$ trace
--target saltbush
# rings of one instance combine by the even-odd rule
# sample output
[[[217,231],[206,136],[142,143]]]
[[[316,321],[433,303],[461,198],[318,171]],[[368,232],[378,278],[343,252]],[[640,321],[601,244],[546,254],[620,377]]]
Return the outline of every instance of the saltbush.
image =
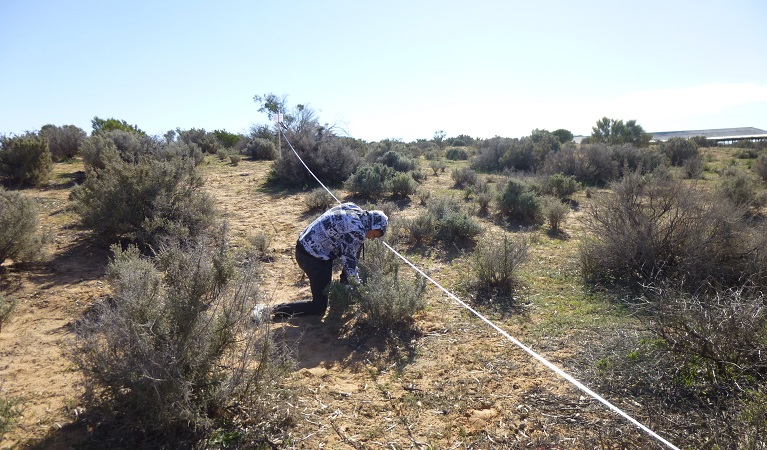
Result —
[[[676,137],[677,138],[672,138],[660,144],[660,149],[669,159],[674,166],[682,166],[685,161],[691,158],[698,157],[700,153],[698,144],[692,140]]]
[[[542,214],[549,226],[552,233],[557,233],[561,232],[567,217],[570,211],[570,207],[564,203],[557,197],[544,197],[542,204]]]
[[[758,208],[766,203],[767,199],[763,190],[759,189],[759,184],[757,178],[751,172],[738,168],[734,166],[730,166],[721,171],[720,178],[719,191],[722,195],[738,205]]]
[[[89,169],[85,183],[74,188],[70,195],[74,209],[81,217],[84,224],[99,233],[113,238],[126,237],[141,245],[155,246],[165,238],[185,238],[197,236],[206,230],[213,223],[215,214],[212,198],[202,190],[203,179],[197,172],[191,159],[179,158],[163,161],[143,157],[136,164],[117,159],[110,162],[103,170]]]
[[[746,278],[754,283],[762,283],[766,280],[762,254],[765,248],[764,231],[747,222],[746,209],[711,195],[699,187],[687,185],[678,180],[631,174],[612,186],[612,193],[595,197],[592,206],[587,209],[583,222],[588,235],[582,242],[580,253],[583,274],[587,279],[624,282],[631,286],[674,280],[692,288],[712,282],[726,287]]]
[[[543,192],[554,196],[560,199],[564,199],[568,198],[581,189],[581,184],[571,175],[565,175],[561,173],[549,175],[545,180],[543,188]]]
[[[107,275],[114,292],[112,298],[95,304],[91,313],[76,324],[72,356],[90,388],[102,390],[107,395],[91,397],[93,403],[109,402],[111,410],[119,411],[119,423],[127,430],[139,429],[144,433],[159,433],[178,445],[187,438],[209,431],[224,420],[223,411],[246,408],[248,417],[256,423],[267,419],[275,411],[270,403],[276,390],[276,382],[290,362],[272,341],[268,331],[252,325],[249,319],[250,311],[258,297],[257,264],[238,270],[222,237],[216,240],[202,238],[185,244],[163,247],[155,259],[143,258],[135,246],[123,250],[113,245],[114,258],[109,264]]]
[[[355,194],[369,198],[373,198],[381,196],[387,192],[387,183],[394,177],[395,173],[394,169],[379,163],[371,165],[362,165],[345,181],[345,188]]]
[[[423,242],[431,240],[440,240],[446,242],[453,242],[472,241],[483,231],[481,225],[468,214],[462,207],[460,202],[453,197],[445,196],[438,196],[430,199],[427,203],[427,209],[406,223],[410,239],[415,242]]]
[[[161,156],[166,157],[168,153],[188,153],[193,157],[195,149],[200,149],[196,145],[185,141],[181,141],[171,147],[178,150],[163,152],[161,144],[147,135],[119,130],[114,130],[105,132],[95,133],[84,142],[81,148],[81,153],[85,166],[103,170],[111,161],[118,159],[130,163],[137,163],[140,158]]]
[[[244,151],[252,160],[273,160],[277,158],[278,154],[278,149],[276,144],[272,140],[258,137],[254,137],[249,140],[244,150]]]
[[[48,145],[53,161],[60,161],[73,158],[78,155],[81,146],[87,136],[85,131],[73,125],[68,125],[60,127],[48,124],[42,127],[39,134],[48,141]]]
[[[350,146],[349,141],[328,134],[322,127],[303,130],[299,132],[289,132],[288,136],[292,145],[305,164],[318,178],[328,185],[342,184],[359,167],[361,158]],[[283,149],[282,155],[275,160],[269,175],[270,182],[287,186],[303,187],[309,185],[316,185],[316,181],[301,163],[292,150]]]
[[[0,140],[0,175],[4,176],[13,182],[23,184],[40,185],[46,183],[53,168],[51,154],[48,148],[47,140],[33,133],[28,133],[20,136],[4,137]]]
[[[462,188],[465,186],[471,186],[475,184],[477,180],[477,174],[473,169],[469,168],[457,168],[452,171],[451,176],[457,188]]]
[[[496,232],[485,236],[478,243],[472,255],[470,268],[471,278],[471,283],[477,291],[478,298],[491,297],[497,297],[508,298],[513,293],[517,283],[516,274],[522,264],[527,260],[529,251],[529,242],[523,237],[514,237],[505,232],[500,237]]]
[[[336,201],[324,188],[316,188],[304,196],[304,202],[308,211],[312,212],[317,211],[325,211],[338,203]]]
[[[499,209],[504,216],[513,221],[531,224],[536,224],[541,222],[541,202],[540,197],[536,191],[529,185],[522,181],[510,177],[504,188],[498,195],[497,200]]]
[[[406,197],[415,193],[419,184],[412,177],[411,173],[398,172],[391,178],[387,182],[386,186],[388,191],[392,193],[395,196]]]
[[[39,259],[42,253],[43,241],[39,228],[38,212],[33,199],[14,191],[7,191],[0,187],[0,264],[7,259],[11,259],[17,262],[33,261]]]
[[[577,146],[573,144],[566,144],[557,152],[549,153],[544,162],[542,172],[546,174],[555,174],[559,173],[568,176],[572,176],[579,182],[591,186],[602,186],[618,178],[620,173],[620,166],[613,158],[612,148],[604,144],[588,144]]]
[[[465,149],[453,147],[446,150],[445,157],[450,160],[467,160],[469,156],[468,152]]]
[[[379,162],[393,169],[398,172],[407,172],[415,170],[418,166],[415,159],[407,156],[395,151],[388,151],[377,160]]]
[[[334,282],[329,289],[329,299],[333,307],[346,309],[341,315],[351,313],[378,330],[386,331],[411,325],[415,314],[424,309],[426,305],[424,298],[426,286],[426,280],[411,271],[400,272],[398,260],[380,241],[375,240],[365,244],[365,257],[360,262],[360,273],[363,283],[353,290]]]

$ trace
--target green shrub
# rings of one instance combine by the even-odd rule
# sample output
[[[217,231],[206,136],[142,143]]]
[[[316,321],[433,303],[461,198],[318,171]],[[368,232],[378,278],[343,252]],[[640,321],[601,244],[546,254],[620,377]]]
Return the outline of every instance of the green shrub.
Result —
[[[494,195],[491,191],[485,191],[483,192],[479,192],[474,195],[474,200],[478,207],[480,213],[487,213],[490,205],[493,199]]]
[[[388,151],[377,161],[393,169],[398,172],[407,172],[415,170],[418,167],[415,159],[408,157],[396,151]]]
[[[18,262],[32,261],[40,259],[43,246],[43,240],[39,230],[39,219],[37,209],[33,199],[14,191],[7,191],[0,187],[0,264],[8,258]]]
[[[354,312],[374,328],[385,331],[412,324],[414,315],[425,308],[426,304],[424,298],[426,283],[425,279],[411,272],[401,273],[395,256],[379,241],[370,241],[365,248],[365,257],[360,262],[360,274],[363,282],[355,291],[334,282],[329,291],[329,299],[334,307],[346,308],[345,313]]]
[[[450,160],[467,160],[469,156],[468,152],[465,149],[452,147],[447,150],[445,154],[445,157]]]
[[[529,244],[525,238],[514,238],[506,233],[502,235],[494,234],[488,235],[479,241],[472,255],[472,262],[470,269],[472,279],[471,283],[477,290],[479,297],[493,296],[508,297],[513,293],[516,285],[516,274],[519,268],[528,258]]]
[[[427,204],[427,210],[422,212],[407,223],[410,240],[417,242],[423,242],[431,240],[440,240],[446,242],[453,242],[470,241],[483,232],[481,225],[477,222],[464,211],[459,201],[452,197],[442,196],[429,200]]]
[[[528,185],[521,181],[511,178],[506,184],[503,190],[498,196],[498,205],[499,209],[507,218],[524,223],[541,223],[541,201],[539,195]]]
[[[405,226],[409,235],[410,240],[416,243],[422,243],[434,239],[437,235],[437,220],[433,213],[427,212],[418,215],[412,219],[408,220]]]
[[[349,177],[345,184],[345,188],[355,194],[369,198],[381,197],[387,190],[387,184],[390,179],[394,177],[395,171],[391,168],[379,163],[372,165],[362,165]]]
[[[685,177],[692,179],[698,179],[702,176],[705,166],[705,158],[701,155],[697,155],[699,156],[692,157],[684,161],[683,161],[682,165],[684,172]]]
[[[219,160],[220,161],[224,161],[229,158],[229,152],[226,148],[221,148],[217,151],[216,155]]]
[[[73,158],[78,155],[80,148],[87,136],[85,131],[73,125],[68,125],[60,127],[48,124],[42,127],[39,134],[48,141],[48,147],[52,157],[53,161],[60,161]]]
[[[0,174],[8,178],[13,182],[23,184],[40,185],[46,183],[52,170],[52,160],[47,141],[43,138],[33,133],[17,136],[0,138]]]
[[[700,155],[699,146],[695,141],[677,137],[676,138],[672,138],[660,144],[660,149],[669,159],[674,166],[682,166],[685,161],[691,158],[697,157]]]
[[[764,191],[758,188],[759,184],[755,176],[750,172],[731,166],[724,169],[721,174],[720,179],[719,192],[725,197],[731,200],[737,205],[752,207],[760,207],[767,202]]]
[[[257,264],[239,270],[232,260],[223,236],[215,242],[206,238],[162,248],[155,259],[142,258],[134,246],[125,250],[113,245],[114,257],[109,264],[107,275],[114,292],[112,299],[95,304],[92,312],[76,324],[72,356],[90,387],[103,390],[106,395],[91,398],[96,407],[101,401],[110,403],[108,410],[119,411],[119,416],[113,419],[127,430],[140,430],[144,437],[149,433],[165,436],[174,447],[191,447],[183,440],[212,430],[217,421],[227,420],[219,414],[229,408],[246,409],[248,417],[257,424],[275,412],[274,394],[279,392],[276,383],[291,361],[275,346],[267,329],[250,324],[249,314],[258,296]]]
[[[418,186],[417,182],[413,178],[410,173],[397,172],[393,177],[388,180],[386,185],[388,190],[395,196],[406,197],[415,193]]]
[[[548,176],[545,182],[543,192],[553,195],[560,199],[566,199],[576,192],[581,189],[581,184],[571,175],[566,175],[559,173]]]
[[[234,153],[229,155],[229,160],[231,165],[234,166],[238,166],[238,165],[242,158],[241,157],[239,154]]]
[[[22,416],[23,412],[20,399],[11,398],[3,394],[0,398],[0,441],[5,434],[12,430],[18,417]]]
[[[187,130],[183,130],[177,129],[178,141],[188,144],[195,144],[205,153],[212,154],[216,154],[221,147],[221,144],[214,132],[208,132],[204,129],[195,129],[194,128]]]
[[[193,160],[178,158],[166,161],[143,158],[135,164],[116,159],[101,170],[90,169],[83,184],[74,188],[70,195],[75,210],[82,218],[84,224],[99,233],[113,238],[126,237],[141,245],[155,246],[165,238],[185,238],[197,236],[210,227],[214,220],[215,213],[212,198],[202,190],[203,178],[196,172]]]
[[[245,147],[244,151],[252,160],[273,160],[277,158],[278,152],[277,144],[272,141],[273,140],[256,137],[250,139]]]

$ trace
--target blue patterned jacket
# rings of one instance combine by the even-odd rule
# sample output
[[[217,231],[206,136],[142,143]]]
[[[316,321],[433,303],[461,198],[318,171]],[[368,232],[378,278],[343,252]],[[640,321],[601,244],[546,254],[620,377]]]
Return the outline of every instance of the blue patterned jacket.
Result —
[[[299,241],[304,247],[308,253],[315,257],[325,260],[334,259],[340,257],[347,275],[358,282],[360,281],[358,273],[358,253],[366,237],[366,232],[371,229],[367,213],[354,203],[344,203],[329,210],[313,221],[299,236]]]

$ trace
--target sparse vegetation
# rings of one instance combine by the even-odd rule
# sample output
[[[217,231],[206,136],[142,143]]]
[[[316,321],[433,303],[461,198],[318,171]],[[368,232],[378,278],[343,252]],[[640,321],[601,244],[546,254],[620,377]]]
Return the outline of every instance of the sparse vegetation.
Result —
[[[480,240],[472,256],[471,272],[472,276],[472,284],[476,290],[478,298],[483,299],[492,298],[509,299],[518,284],[516,276],[522,264],[527,260],[530,245],[525,237],[518,237],[503,233],[502,235],[488,234]]]

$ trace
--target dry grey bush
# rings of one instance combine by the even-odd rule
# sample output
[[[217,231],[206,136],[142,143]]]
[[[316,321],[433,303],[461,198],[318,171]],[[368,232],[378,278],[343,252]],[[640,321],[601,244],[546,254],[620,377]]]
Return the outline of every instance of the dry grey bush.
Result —
[[[587,209],[583,222],[588,233],[581,244],[580,253],[583,274],[588,279],[610,282],[643,283],[648,284],[667,279],[683,280],[691,286],[697,286],[708,280],[716,280],[723,285],[730,285],[751,274],[742,272],[753,267],[754,252],[760,244],[752,239],[753,227],[747,223],[745,209],[718,198],[712,197],[702,189],[673,179],[648,177],[632,173],[612,186],[613,193],[595,198],[592,207]]]
[[[0,264],[7,259],[12,259],[18,262],[33,261],[41,257],[44,240],[39,230],[39,219],[34,200],[23,194],[13,191],[7,191],[0,187]]]
[[[108,277],[115,293],[112,298],[95,305],[92,312],[77,323],[72,355],[74,362],[83,373],[92,392],[100,395],[91,398],[95,406],[106,400],[120,415],[121,425],[149,432],[159,431],[169,436],[184,436],[209,431],[220,418],[217,413],[231,407],[247,409],[250,417],[268,421],[273,405],[269,405],[268,396],[274,393],[277,379],[291,363],[285,350],[275,345],[267,328],[253,326],[248,316],[258,294],[257,265],[237,269],[222,238],[217,241],[201,238],[185,245],[176,244],[163,248],[155,259],[143,258],[134,246],[125,250],[113,245],[114,257],[108,267]]]
[[[517,283],[516,274],[521,265],[527,260],[529,249],[529,242],[522,236],[512,236],[507,233],[501,235],[493,234],[484,236],[478,244],[472,256],[471,273],[472,278],[471,283],[477,291],[479,297],[495,296],[507,298],[513,293]]]

